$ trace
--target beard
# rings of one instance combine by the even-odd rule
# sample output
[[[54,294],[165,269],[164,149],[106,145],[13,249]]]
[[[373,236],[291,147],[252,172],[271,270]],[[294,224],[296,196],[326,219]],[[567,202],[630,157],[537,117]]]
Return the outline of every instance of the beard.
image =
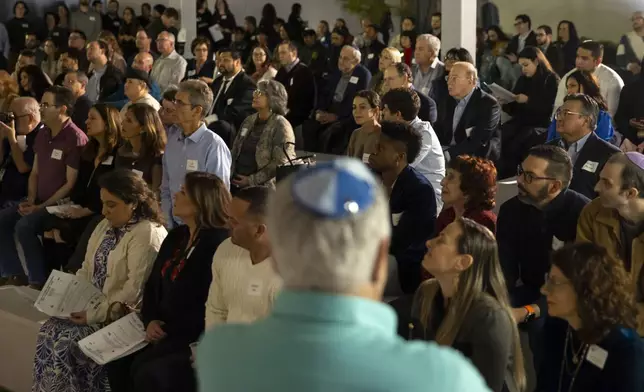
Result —
[[[536,194],[532,194],[528,191],[521,185],[517,184],[519,191],[517,195],[518,199],[523,203],[537,207],[540,207],[547,198],[548,196],[548,184],[544,185]]]

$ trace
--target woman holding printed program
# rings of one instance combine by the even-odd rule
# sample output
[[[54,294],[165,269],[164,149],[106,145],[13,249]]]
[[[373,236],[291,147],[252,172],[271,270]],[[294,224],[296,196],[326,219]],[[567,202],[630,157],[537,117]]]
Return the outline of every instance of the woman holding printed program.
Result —
[[[69,318],[49,318],[41,328],[38,336],[34,367],[34,381],[32,392],[102,392],[109,389],[106,370],[89,359],[80,351],[77,342],[101,328],[113,315],[108,313],[111,303],[137,303],[156,256],[167,233],[163,225],[163,220],[158,201],[143,179],[131,171],[118,169],[101,176],[99,181],[102,210],[105,219],[98,224],[90,239],[83,265],[76,275],[90,282],[102,291],[105,297],[98,305],[84,311],[70,314]]]

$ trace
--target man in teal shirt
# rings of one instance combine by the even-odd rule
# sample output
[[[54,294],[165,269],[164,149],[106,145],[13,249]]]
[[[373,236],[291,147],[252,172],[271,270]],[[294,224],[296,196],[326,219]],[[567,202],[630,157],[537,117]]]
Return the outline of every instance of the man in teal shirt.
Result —
[[[200,390],[204,392],[226,391],[233,392],[265,391],[269,392],[306,391],[402,391],[479,392],[488,390],[482,378],[466,359],[451,349],[424,342],[406,342],[396,335],[397,319],[393,310],[381,301],[387,278],[388,253],[390,233],[388,204],[384,192],[367,167],[356,159],[341,158],[297,173],[281,182],[269,203],[267,221],[275,266],[283,279],[285,289],[277,298],[270,316],[251,325],[222,325],[208,331],[197,349],[197,365]],[[248,296],[254,292],[249,286]]]

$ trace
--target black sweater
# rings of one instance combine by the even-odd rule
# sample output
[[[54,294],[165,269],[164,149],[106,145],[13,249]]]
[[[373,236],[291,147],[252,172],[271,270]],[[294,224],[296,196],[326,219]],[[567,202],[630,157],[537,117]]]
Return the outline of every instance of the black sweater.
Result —
[[[211,229],[202,229],[199,234],[198,242],[192,251],[186,248],[189,237],[189,231],[187,226],[183,225],[172,230],[165,239],[158,253],[153,269],[145,287],[141,314],[145,327],[153,320],[159,320],[164,322],[163,328],[167,335],[167,339],[179,340],[187,344],[197,341],[205,329],[205,306],[212,278],[211,264],[213,256],[218,247],[228,236],[228,230],[223,228]],[[183,266],[178,273],[174,272],[185,258]]]
[[[557,75],[553,73],[547,72],[539,68],[533,77],[527,77],[523,74],[518,80],[513,91],[515,95],[523,94],[529,97],[528,102],[524,103],[512,102],[503,106],[503,110],[512,116],[521,126],[528,127],[540,127],[547,128],[551,122],[551,117],[559,83],[559,79]]]

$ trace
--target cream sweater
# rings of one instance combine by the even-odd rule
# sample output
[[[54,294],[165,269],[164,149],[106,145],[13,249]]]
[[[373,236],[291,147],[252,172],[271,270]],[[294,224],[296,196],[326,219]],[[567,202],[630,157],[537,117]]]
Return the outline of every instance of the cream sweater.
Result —
[[[267,315],[271,310],[275,296],[281,287],[281,279],[274,270],[271,259],[267,259],[257,264],[253,265],[248,251],[233,244],[230,239],[226,239],[218,248],[213,258],[212,269],[212,281],[206,307],[206,329],[225,323],[250,323]]]

